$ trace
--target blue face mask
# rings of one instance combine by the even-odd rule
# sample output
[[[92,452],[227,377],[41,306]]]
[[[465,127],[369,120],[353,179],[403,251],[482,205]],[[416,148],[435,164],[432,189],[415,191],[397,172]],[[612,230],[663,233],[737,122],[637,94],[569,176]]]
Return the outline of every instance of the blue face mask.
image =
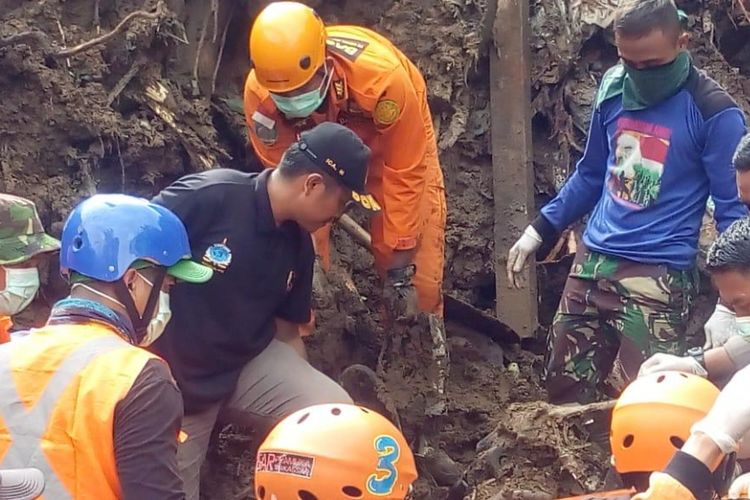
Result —
[[[305,118],[309,116],[321,105],[325,98],[332,74],[326,66],[326,73],[320,87],[311,91],[293,97],[282,96],[272,93],[270,95],[276,106],[287,118]]]

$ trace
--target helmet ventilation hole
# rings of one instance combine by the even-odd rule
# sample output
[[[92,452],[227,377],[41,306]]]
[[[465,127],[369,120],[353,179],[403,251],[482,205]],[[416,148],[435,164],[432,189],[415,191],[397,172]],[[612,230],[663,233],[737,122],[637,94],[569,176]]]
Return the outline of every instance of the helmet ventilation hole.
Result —
[[[370,413],[366,408],[362,407],[360,407],[360,409],[363,413],[368,414]]]
[[[347,497],[356,499],[361,498],[363,494],[362,490],[354,486],[343,486],[342,491]]]
[[[306,490],[299,490],[298,492],[298,496],[299,500],[318,500],[318,497],[312,493]]]
[[[680,372],[679,375],[684,378],[688,378],[687,374]]]
[[[265,488],[262,486],[261,485],[258,489],[259,498],[262,500],[265,499]]]
[[[81,249],[83,245],[83,240],[80,235],[74,237],[73,242],[73,249],[76,251]]]
[[[669,440],[670,440],[671,444],[677,449],[681,449],[684,444],[683,440],[677,436],[670,436]]]
[[[665,375],[660,375],[657,379],[657,383],[660,383],[664,381],[666,377]]]
[[[341,409],[337,408],[333,408],[332,407],[331,412],[334,416],[339,416],[341,413]]]
[[[311,63],[311,58],[308,56],[303,56],[300,60],[299,64],[301,69],[306,70],[310,67]]]
[[[311,415],[309,414],[311,413],[307,412],[298,419],[297,424],[301,424]]]
[[[623,445],[625,448],[629,448],[633,444],[634,440],[634,436],[631,434],[627,435],[626,435],[623,441]]]

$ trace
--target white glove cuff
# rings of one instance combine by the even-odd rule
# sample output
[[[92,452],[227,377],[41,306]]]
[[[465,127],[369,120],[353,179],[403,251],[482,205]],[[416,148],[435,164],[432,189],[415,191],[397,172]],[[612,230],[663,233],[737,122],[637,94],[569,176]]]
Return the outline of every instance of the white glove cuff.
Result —
[[[714,430],[717,426],[710,423],[703,419],[694,424],[691,429],[691,434],[701,433],[713,440],[725,455],[730,453],[735,452],[739,449],[739,443],[726,433]]]
[[[524,233],[526,235],[532,238],[538,242],[540,243],[544,242],[540,234],[535,230],[533,226],[530,225],[525,228]]]

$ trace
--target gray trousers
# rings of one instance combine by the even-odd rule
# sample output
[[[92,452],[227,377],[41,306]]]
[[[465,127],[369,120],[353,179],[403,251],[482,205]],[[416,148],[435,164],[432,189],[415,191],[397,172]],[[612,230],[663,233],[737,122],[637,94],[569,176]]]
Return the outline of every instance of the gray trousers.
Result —
[[[199,500],[201,467],[204,461],[213,429],[218,419],[224,422],[253,427],[262,433],[266,433],[282,418],[298,410],[312,405],[326,403],[353,403],[345,390],[298,355],[294,349],[281,341],[274,340],[263,352],[245,365],[240,375],[235,391],[228,400],[216,404],[203,413],[184,416],[182,428],[188,435],[187,440],[178,447],[178,464],[183,482],[187,500]]]

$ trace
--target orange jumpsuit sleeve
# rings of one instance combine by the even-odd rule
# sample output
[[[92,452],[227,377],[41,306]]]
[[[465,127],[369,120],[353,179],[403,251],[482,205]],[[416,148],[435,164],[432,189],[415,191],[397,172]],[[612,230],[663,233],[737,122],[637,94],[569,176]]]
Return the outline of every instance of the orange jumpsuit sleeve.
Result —
[[[275,159],[270,149],[257,136],[254,132],[256,125],[253,115],[257,112],[261,114],[260,105],[262,101],[260,85],[255,78],[254,71],[251,70],[247,77],[244,90],[243,103],[245,117],[248,128],[248,135],[256,155],[266,168],[272,168],[277,166],[279,159]]]
[[[373,113],[373,119],[380,135],[384,164],[382,178],[382,207],[384,242],[392,250],[408,250],[416,247],[422,226],[424,215],[420,209],[426,186],[427,168],[423,160],[427,146],[427,135],[421,110],[421,99],[425,89],[416,89],[404,68],[397,68],[391,75],[379,97]]]

